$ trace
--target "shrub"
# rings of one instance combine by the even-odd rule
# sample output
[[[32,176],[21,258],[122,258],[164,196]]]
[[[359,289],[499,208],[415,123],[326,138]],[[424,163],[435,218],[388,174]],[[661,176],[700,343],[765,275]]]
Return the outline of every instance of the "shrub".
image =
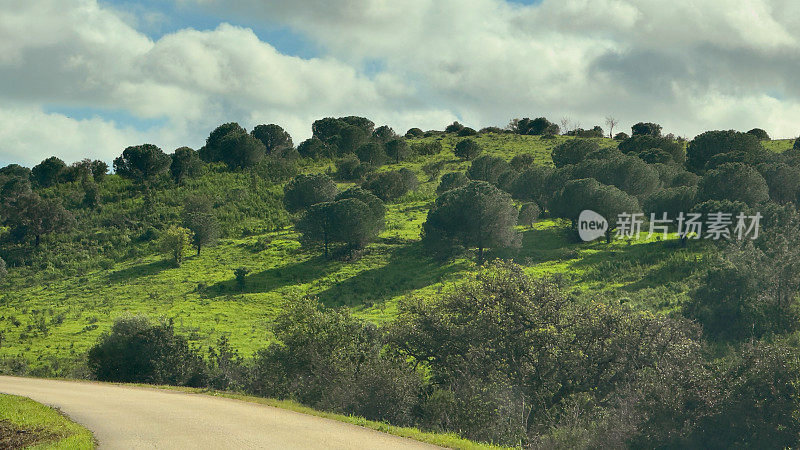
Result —
[[[476,158],[483,150],[478,143],[473,140],[469,139],[465,139],[458,142],[455,147],[454,152],[455,156],[463,160],[471,160]]]
[[[423,130],[420,129],[415,127],[408,130],[405,135],[406,138],[418,138],[423,136],[424,134]]]
[[[614,136],[614,140],[619,141],[623,141],[629,138],[629,137],[626,133],[622,132],[615,134]]]
[[[244,289],[246,285],[246,278],[250,271],[250,270],[244,267],[240,267],[235,269],[234,268],[234,273],[236,284],[239,289]]]
[[[404,139],[392,139],[386,143],[386,155],[390,158],[397,164],[409,157],[411,151],[409,147]]]
[[[292,148],[294,145],[290,134],[277,124],[262,125],[264,124],[255,126],[251,132],[252,136],[263,144],[266,150],[267,155],[278,155],[284,149]]]
[[[439,175],[447,162],[441,160],[440,161],[436,161],[428,163],[422,166],[422,172],[428,176],[428,181],[434,181]]]
[[[518,224],[527,226],[532,227],[534,222],[538,219],[541,213],[541,209],[539,207],[536,203],[524,203],[520,209],[518,220]]]
[[[477,131],[469,127],[464,127],[459,130],[456,134],[460,137],[466,137],[475,136],[478,134]]]
[[[163,233],[160,239],[159,246],[160,250],[171,259],[174,264],[179,266],[183,262],[184,256],[184,252],[190,241],[191,233],[188,229],[180,227],[172,226]]]
[[[448,191],[466,186],[470,180],[463,172],[451,172],[443,175],[438,186],[436,190],[437,194],[441,194]]]
[[[318,244],[322,245],[326,258],[330,253],[331,244],[343,243],[350,249],[357,249],[362,248],[372,241],[385,226],[383,209],[378,210],[374,203],[368,204],[356,195],[348,198],[314,205],[306,211],[296,225],[296,229],[302,234],[302,240],[305,244],[314,245]]]
[[[392,201],[398,199],[408,192],[416,189],[418,182],[417,178],[413,171],[405,168],[398,170],[372,174],[364,183],[363,187],[371,191],[379,198],[384,201]]]
[[[336,161],[337,175],[338,179],[346,181],[361,180],[373,169],[369,164],[363,163],[354,155],[348,155],[343,158]]]
[[[519,237],[513,229],[517,222],[518,212],[512,201],[510,196],[490,184],[480,181],[472,181],[466,186],[446,192],[439,197],[429,212],[426,221],[423,225],[423,240],[428,248],[441,252],[448,252],[458,248],[478,248],[477,260],[483,263],[484,249],[514,246],[519,245]]]
[[[444,131],[446,133],[457,133],[465,127],[457,121],[456,121],[446,127]]]
[[[485,155],[477,158],[472,162],[467,172],[467,176],[472,180],[485,181],[495,185],[497,185],[501,175],[511,170],[511,166],[504,160],[502,158]]]
[[[222,124],[212,131],[206,140],[206,144],[199,150],[199,155],[202,160],[206,162],[215,162],[224,160],[223,159],[222,141],[229,135],[247,133],[238,123],[232,122],[230,123]]]
[[[66,164],[60,159],[54,156],[44,160],[39,164],[33,167],[30,174],[33,181],[34,181],[40,186],[45,187],[49,187],[61,181],[63,175],[67,169]]]
[[[326,174],[314,174],[310,175],[302,174],[296,177],[287,184],[284,189],[284,205],[289,212],[297,212],[305,209],[317,203],[326,202],[331,200],[338,194],[338,190],[334,182]]]
[[[750,134],[743,133],[732,130],[727,131],[707,131],[694,138],[689,144],[687,148],[687,167],[694,172],[701,172],[706,168],[706,164],[714,157],[721,154],[738,154],[754,156],[763,153],[763,148],[758,138]]]
[[[329,145],[317,138],[313,137],[302,142],[297,149],[298,153],[303,157],[317,159],[323,157],[333,157],[336,151]]]
[[[643,159],[649,158],[651,159],[658,153],[654,149],[660,150],[664,153],[668,154],[674,162],[681,164],[685,161],[685,154],[682,144],[664,137],[648,135],[639,135],[626,139],[619,143],[618,147],[621,152],[627,154],[633,154],[639,156]],[[649,162],[667,162],[665,161],[646,161]]]
[[[584,160],[590,154],[598,150],[599,148],[598,144],[592,141],[578,140],[573,139],[560,144],[553,149],[552,154],[552,159],[555,166],[560,167],[571,164],[576,164]]]
[[[755,128],[748,131],[747,134],[753,135],[754,136],[760,140],[770,140],[770,138],[768,134],[765,130],[759,128]]]
[[[188,178],[194,178],[202,174],[203,164],[199,157],[198,153],[194,150],[188,147],[180,147],[173,152],[170,168],[170,172],[175,183],[182,183]]]
[[[94,378],[101,381],[159,384],[186,386],[204,386],[204,367],[202,359],[188,344],[185,338],[176,334],[171,323],[163,322],[152,324],[144,316],[117,318],[110,332],[101,335],[97,343],[88,351],[88,364]]]
[[[7,268],[5,261],[1,258],[0,259],[0,282],[1,284],[7,275],[8,275]]]
[[[640,122],[632,126],[632,136],[648,135],[653,136],[660,136],[662,128],[660,124]]]
[[[706,173],[700,181],[698,195],[699,201],[714,200],[721,200],[740,201],[750,206],[769,200],[769,188],[765,180],[753,167],[738,163],[728,163]]]
[[[426,156],[439,154],[443,150],[441,142],[442,141],[436,140],[432,141],[414,144],[411,146],[412,152],[418,155]]]
[[[359,147],[356,152],[356,155],[361,162],[368,164],[374,167],[379,167],[385,164],[387,156],[383,146],[380,142],[373,141],[365,144]]]

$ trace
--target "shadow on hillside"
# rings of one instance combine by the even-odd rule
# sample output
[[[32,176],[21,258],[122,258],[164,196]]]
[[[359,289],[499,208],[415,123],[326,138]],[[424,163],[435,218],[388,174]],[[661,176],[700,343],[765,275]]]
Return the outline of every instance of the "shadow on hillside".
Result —
[[[233,277],[229,280],[223,281],[200,289],[199,293],[207,297],[214,297],[234,293],[257,293],[270,291],[293,285],[304,284],[325,276],[339,269],[342,263],[334,260],[330,260],[320,255],[301,262],[281,266],[250,274],[245,279],[245,288],[240,288]]]
[[[420,242],[398,248],[392,252],[387,264],[381,267],[364,271],[328,288],[316,295],[325,306],[353,306],[364,304],[368,306],[384,302],[390,299],[445,280],[454,273],[467,269],[470,265],[468,261],[453,262],[442,262],[431,258]]]
[[[108,281],[115,283],[121,283],[129,281],[136,278],[155,275],[168,268],[174,267],[171,261],[165,260],[161,260],[145,264],[138,265],[123,269],[113,272],[108,275]]]
[[[550,227],[542,229],[527,229],[522,232],[522,244],[520,248],[494,249],[487,254],[487,259],[499,258],[504,259],[513,259],[520,263],[528,265],[546,262],[567,260],[575,258],[577,254],[576,242],[571,235],[572,230],[562,227]]]

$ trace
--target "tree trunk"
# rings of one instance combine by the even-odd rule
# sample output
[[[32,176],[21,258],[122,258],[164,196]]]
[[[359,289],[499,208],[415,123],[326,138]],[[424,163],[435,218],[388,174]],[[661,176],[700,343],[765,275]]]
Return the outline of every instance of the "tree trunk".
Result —
[[[35,247],[37,247],[37,249],[40,245],[41,236],[38,234],[36,235],[35,236]]]
[[[197,256],[198,258],[201,254],[201,245],[197,245]]]

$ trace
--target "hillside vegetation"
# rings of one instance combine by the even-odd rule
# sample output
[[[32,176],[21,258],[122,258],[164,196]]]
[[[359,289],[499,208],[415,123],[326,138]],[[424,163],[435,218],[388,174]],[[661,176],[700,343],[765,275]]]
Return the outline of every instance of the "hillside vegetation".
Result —
[[[706,132],[689,141],[662,134],[659,124],[641,123],[611,139],[599,127],[564,131],[544,118],[513,120],[507,129],[473,130],[455,122],[443,131],[409,130],[403,137],[364,118],[351,116],[314,121],[312,138],[297,145],[278,125],[261,125],[248,132],[233,122],[213,129],[202,149],[179,148],[169,155],[149,143],[124,149],[110,175],[104,162],[84,160],[68,166],[54,156],[31,169],[12,165],[0,170],[0,284],[0,368],[2,372],[227,389],[298,402],[318,409],[427,430],[453,432],[475,441],[543,447],[643,446],[657,442],[670,446],[735,446],[771,442],[780,447],[795,445],[800,435],[799,404],[779,400],[795,396],[800,283],[796,242],[800,241],[800,142],[769,140],[763,130]],[[679,229],[678,213],[716,214],[763,218],[758,237],[714,241]],[[604,239],[582,243],[577,234],[579,212],[592,208],[609,220]],[[641,213],[645,219],[640,238],[614,238],[623,228],[622,213]],[[650,213],[670,216],[666,234],[648,235]]]

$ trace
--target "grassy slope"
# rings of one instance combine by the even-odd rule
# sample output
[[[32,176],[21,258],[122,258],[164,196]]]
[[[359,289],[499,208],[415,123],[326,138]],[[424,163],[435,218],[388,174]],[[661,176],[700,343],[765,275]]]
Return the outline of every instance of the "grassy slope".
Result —
[[[351,307],[356,314],[379,323],[394,316],[399,298],[408,295],[428,296],[475,270],[475,265],[468,256],[445,264],[430,258],[419,243],[419,231],[434,198],[437,180],[429,181],[420,171],[423,164],[440,159],[448,162],[444,171],[465,170],[470,164],[456,160],[451,151],[459,137],[443,137],[444,150],[439,156],[415,158],[402,164],[419,172],[421,188],[388,207],[387,228],[376,243],[370,245],[361,259],[351,263],[326,260],[317,254],[300,248],[296,234],[290,229],[222,240],[217,247],[206,249],[200,257],[190,256],[180,268],[172,268],[157,255],[138,256],[75,276],[38,278],[36,283],[13,273],[7,286],[0,295],[0,330],[4,330],[0,356],[18,356],[29,360],[34,367],[54,364],[50,358],[79,357],[122,314],[140,314],[174,319],[178,329],[200,345],[212,344],[221,335],[227,335],[234,346],[247,355],[264,346],[272,338],[268,327],[283,303],[301,295],[316,294],[326,305]],[[568,290],[579,298],[627,302],[642,308],[663,311],[675,308],[688,292],[691,272],[675,270],[686,260],[702,261],[703,248],[698,244],[682,250],[654,241],[577,244],[568,237],[564,223],[544,220],[531,229],[523,229],[523,248],[499,252],[494,255],[513,258],[535,275],[561,274]],[[537,163],[550,164],[550,149],[567,138],[543,141],[537,137],[512,135],[482,135],[477,138],[488,153],[510,159],[518,153],[534,153]],[[242,266],[251,269],[244,291],[234,287],[233,269]],[[327,170],[331,162],[322,162],[303,169],[316,172]],[[791,146],[790,140],[770,143],[777,150]],[[616,145],[609,139],[597,140],[604,146]]]
[[[6,420],[16,425],[20,428],[37,431],[45,435],[54,436],[54,438],[30,448],[66,449],[75,450],[95,448],[94,438],[90,431],[70,420],[53,409],[35,402],[27,398],[3,394],[0,394],[0,420]]]

